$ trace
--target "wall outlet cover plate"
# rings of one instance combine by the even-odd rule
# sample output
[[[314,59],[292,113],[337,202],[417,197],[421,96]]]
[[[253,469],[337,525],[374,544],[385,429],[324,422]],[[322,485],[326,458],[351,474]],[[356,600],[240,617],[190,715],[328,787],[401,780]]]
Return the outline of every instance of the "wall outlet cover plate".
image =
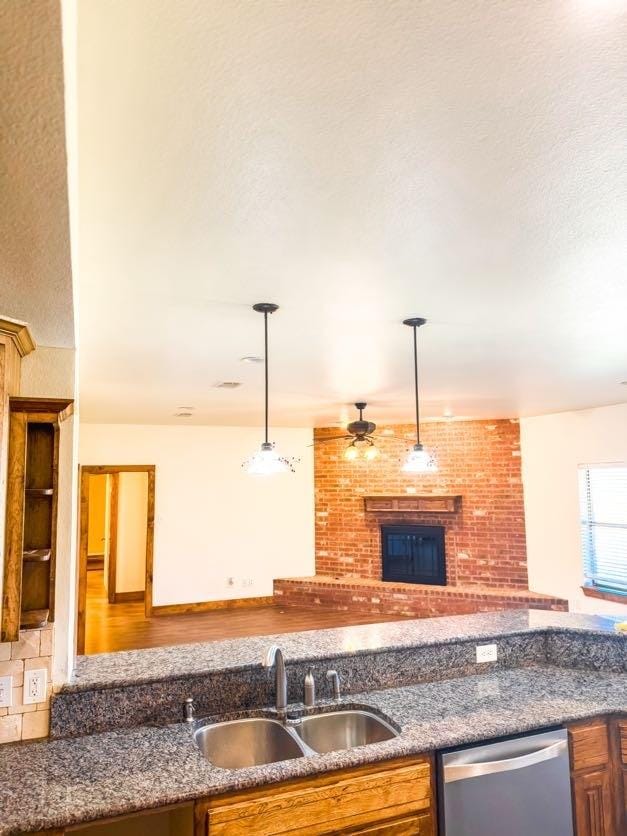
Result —
[[[0,678],[0,708],[12,707],[12,700],[13,676],[4,676]]]
[[[47,683],[47,670],[44,668],[25,671],[24,676],[23,703],[28,704],[40,703],[46,701]]]
[[[497,661],[498,654],[496,642],[491,644],[479,645],[476,646],[476,663],[482,663],[493,662]]]

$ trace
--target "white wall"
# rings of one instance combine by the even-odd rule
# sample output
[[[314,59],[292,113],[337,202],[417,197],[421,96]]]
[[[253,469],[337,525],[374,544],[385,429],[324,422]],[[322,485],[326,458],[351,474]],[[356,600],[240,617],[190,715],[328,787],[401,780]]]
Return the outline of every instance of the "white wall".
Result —
[[[88,424],[80,425],[79,464],[156,464],[153,605],[158,605],[271,595],[273,577],[314,574],[314,496],[312,434],[310,429],[273,429],[271,435],[283,454],[301,457],[295,472],[268,477],[249,476],[242,471],[241,462],[260,446],[260,429],[231,427]],[[236,579],[233,587],[227,584],[228,577]],[[250,587],[243,584],[247,578],[254,580]]]
[[[578,465],[593,463],[627,462],[627,403],[613,406],[521,419],[521,447],[528,557],[529,585],[534,591],[558,595],[568,599],[572,611],[617,614],[627,614],[627,601],[624,605],[585,597],[581,591],[582,567],[579,521]]]
[[[115,593],[140,591],[145,589],[147,517],[148,509],[148,474],[144,472],[120,473],[119,479],[116,571]]]

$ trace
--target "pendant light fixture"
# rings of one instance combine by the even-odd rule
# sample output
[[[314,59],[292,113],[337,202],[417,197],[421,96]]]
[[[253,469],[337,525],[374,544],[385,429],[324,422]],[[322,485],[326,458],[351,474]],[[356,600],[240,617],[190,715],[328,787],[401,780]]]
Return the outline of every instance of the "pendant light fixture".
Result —
[[[402,468],[403,472],[416,473],[432,473],[437,472],[438,468],[436,460],[423,446],[420,441],[419,397],[418,386],[417,334],[417,329],[426,323],[426,319],[419,317],[404,319],[403,324],[413,329],[414,371],[415,404],[416,426],[416,443],[408,455]]]
[[[248,474],[259,475],[267,475],[286,472],[295,472],[293,465],[294,459],[282,457],[277,454],[274,444],[269,441],[268,434],[269,399],[268,372],[268,315],[275,312],[279,306],[273,303],[258,303],[253,306],[253,311],[264,314],[264,354],[265,390],[264,402],[265,406],[264,421],[265,430],[263,443],[261,444],[260,449],[241,465]]]

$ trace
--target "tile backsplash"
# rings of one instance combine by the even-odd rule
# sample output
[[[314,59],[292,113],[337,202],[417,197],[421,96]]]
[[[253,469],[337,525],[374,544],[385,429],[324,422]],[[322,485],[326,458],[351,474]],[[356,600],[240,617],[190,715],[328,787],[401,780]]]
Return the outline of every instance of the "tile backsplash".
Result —
[[[0,677],[9,676],[13,678],[13,692],[12,705],[8,707],[0,707],[0,744],[48,736],[50,720],[50,698],[52,691],[53,626],[49,624],[46,628],[21,631],[19,641],[0,643]],[[47,691],[45,701],[34,704],[24,704],[23,697],[24,677],[27,670],[47,669]]]

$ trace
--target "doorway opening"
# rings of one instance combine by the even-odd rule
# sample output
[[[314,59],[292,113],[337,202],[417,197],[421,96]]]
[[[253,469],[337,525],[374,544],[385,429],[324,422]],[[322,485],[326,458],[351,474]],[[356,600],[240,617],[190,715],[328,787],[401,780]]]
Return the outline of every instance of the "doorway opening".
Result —
[[[77,654],[85,653],[87,612],[90,607],[90,623],[97,623],[98,615],[110,615],[112,606],[131,605],[142,610],[147,619],[152,615],[152,582],[155,480],[155,467],[151,465],[97,465],[80,467],[80,518],[79,543]]]

